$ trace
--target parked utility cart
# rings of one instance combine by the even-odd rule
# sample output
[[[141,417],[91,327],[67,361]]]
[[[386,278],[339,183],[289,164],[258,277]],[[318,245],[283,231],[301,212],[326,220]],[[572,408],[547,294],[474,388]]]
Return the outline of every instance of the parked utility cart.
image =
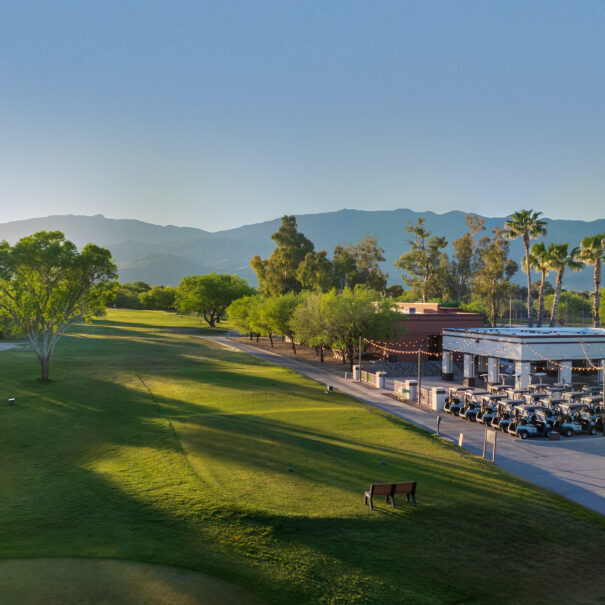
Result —
[[[444,411],[453,415],[458,416],[464,401],[464,396],[466,392],[470,388],[466,387],[450,387],[448,395],[444,404]]]
[[[508,432],[508,428],[513,419],[513,411],[516,406],[524,404],[522,401],[514,400],[505,400],[497,403],[498,410],[491,423],[492,428],[500,430],[504,432]]]
[[[596,435],[597,431],[596,424],[588,407],[580,404],[573,405],[565,404],[559,405],[560,421],[560,431],[564,436],[569,437],[578,434],[585,434]]]
[[[508,428],[509,433],[522,439],[526,439],[529,437],[548,436],[553,427],[551,423],[546,421],[538,423],[538,412],[542,412],[544,409],[533,405],[517,405],[513,411],[513,419]]]

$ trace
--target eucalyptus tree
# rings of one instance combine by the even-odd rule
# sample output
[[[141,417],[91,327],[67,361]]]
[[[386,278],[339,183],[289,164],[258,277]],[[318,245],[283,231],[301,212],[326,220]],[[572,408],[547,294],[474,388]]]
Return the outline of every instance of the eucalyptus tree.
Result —
[[[478,249],[478,264],[472,280],[473,292],[483,303],[488,315],[491,326],[496,326],[499,314],[498,309],[502,299],[510,293],[511,286],[510,279],[518,269],[518,264],[508,257],[510,244],[502,230],[496,227],[493,231],[493,237],[484,236],[480,239]]]
[[[601,279],[601,266],[602,262],[605,257],[605,234],[599,234],[586,237],[582,240],[579,258],[584,264],[592,266],[594,271],[593,278],[594,283],[593,300],[593,327],[600,327],[600,295],[599,291]]]
[[[419,217],[415,225],[410,223],[405,229],[412,237],[408,242],[410,250],[401,255],[394,265],[403,271],[402,278],[404,283],[420,293],[423,302],[427,302],[429,297],[437,290],[437,283],[442,265],[442,251],[447,245],[447,238],[434,236],[424,228],[425,220]]]
[[[509,219],[505,222],[505,228],[508,239],[522,238],[525,251],[525,261],[527,277],[527,298],[528,320],[528,326],[532,328],[533,322],[533,313],[531,284],[530,245],[531,239],[535,239],[546,234],[546,221],[539,218],[543,213],[523,209],[512,214]]]
[[[476,237],[478,233],[485,230],[485,219],[473,215],[467,215],[465,219],[466,224],[469,230],[460,237],[452,242],[454,252],[451,263],[451,276],[454,286],[456,300],[460,301],[467,300],[470,296],[470,284],[478,262]]]
[[[577,246],[569,251],[569,243],[565,243],[559,244],[551,243],[548,248],[549,266],[552,271],[556,272],[555,291],[554,291],[551,315],[550,323],[550,327],[556,326],[558,306],[561,298],[562,285],[565,269],[569,268],[574,271],[579,271],[582,267],[582,263],[578,259],[580,250]]]
[[[334,265],[327,256],[325,249],[317,252],[308,252],[303,260],[299,265],[296,272],[296,276],[301,284],[303,289],[324,292],[330,290],[335,284]]]
[[[89,321],[104,314],[109,300],[114,296],[117,273],[110,251],[93,244],[88,244],[79,252],[73,243],[65,239],[64,234],[58,231],[41,231],[21,239],[13,247],[5,241],[0,243],[0,314],[8,315],[16,329],[26,335],[40,363],[42,380],[50,379],[50,362],[56,346],[70,324],[79,320]]]
[[[367,234],[358,244],[349,243],[341,243],[335,246],[333,258],[334,278],[334,285],[341,290],[346,287],[353,288],[358,285],[363,285],[381,292],[386,288],[388,276],[380,267],[380,263],[385,262],[384,249],[380,247],[376,236]]]
[[[259,254],[253,257],[250,264],[257,276],[259,283],[259,287],[262,293],[269,296],[276,296],[290,291],[299,292],[303,288],[297,276],[297,271],[307,254],[314,251],[314,246],[311,241],[298,231],[297,222],[295,216],[282,216],[281,224],[277,231],[271,237],[276,244],[276,247],[267,259],[262,259]]]

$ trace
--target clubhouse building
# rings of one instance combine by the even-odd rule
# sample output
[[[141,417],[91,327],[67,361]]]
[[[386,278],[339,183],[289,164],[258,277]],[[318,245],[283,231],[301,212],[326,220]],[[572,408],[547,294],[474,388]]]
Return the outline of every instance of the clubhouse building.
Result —
[[[533,382],[540,382],[548,376],[560,383],[571,384],[575,374],[596,374],[605,364],[605,329],[592,328],[559,327],[551,328],[485,328],[481,327],[465,328],[449,327],[443,330],[442,357],[442,377],[447,380],[453,380],[453,359],[463,357],[464,384],[473,387],[478,377],[484,378],[487,384],[501,384],[504,380],[503,375],[509,375],[516,388],[525,389]]]

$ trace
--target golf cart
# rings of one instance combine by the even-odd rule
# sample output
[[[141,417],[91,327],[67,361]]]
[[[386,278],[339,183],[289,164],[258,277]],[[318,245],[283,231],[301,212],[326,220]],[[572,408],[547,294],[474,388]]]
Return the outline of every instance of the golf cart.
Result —
[[[523,400],[529,405],[537,405],[540,400],[547,398],[547,395],[543,393],[534,392],[530,393],[525,393],[523,396]]]
[[[444,411],[453,415],[458,416],[464,400],[464,396],[469,387],[450,387],[448,396],[444,404]]]
[[[464,403],[459,413],[460,417],[471,422],[475,422],[477,415],[481,408],[481,398],[486,395],[489,395],[489,392],[484,390],[478,390],[474,391],[466,391]]]
[[[523,402],[516,400],[504,400],[497,403],[497,414],[492,418],[491,427],[502,431],[506,433],[513,419],[513,411],[516,406],[524,404]]]
[[[537,411],[542,409],[537,406],[524,404],[516,406],[513,411],[513,419],[508,428],[509,433],[524,440],[529,437],[546,436],[552,427],[552,425],[547,426],[546,422],[538,424],[537,419]]]
[[[490,425],[497,412],[497,402],[507,399],[505,395],[492,394],[482,396],[480,409],[476,416],[476,421],[488,426]]]
[[[565,437],[570,437],[576,434],[585,434],[596,435],[597,431],[596,423],[593,419],[590,409],[586,405],[578,404],[563,404],[559,406],[560,420],[560,431]]]

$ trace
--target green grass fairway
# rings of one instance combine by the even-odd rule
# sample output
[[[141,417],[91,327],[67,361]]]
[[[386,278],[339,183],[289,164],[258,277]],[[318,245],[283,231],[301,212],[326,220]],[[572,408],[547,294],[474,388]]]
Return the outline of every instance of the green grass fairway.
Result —
[[[102,559],[24,559],[0,561],[0,596],[3,604],[33,605],[63,605],[67,603],[105,605],[262,605],[262,601],[228,583],[222,582],[208,575],[179,568],[125,561]]]
[[[45,592],[65,605],[110,601],[114,591],[129,604],[147,591],[169,603],[190,603],[209,575],[207,592],[224,591],[223,602],[246,602],[235,586],[270,603],[597,603],[605,600],[605,519],[568,501],[514,479],[497,468],[394,418],[338,393],[324,394],[324,388],[298,375],[195,337],[197,321],[161,312],[110,311],[108,318],[91,326],[78,326],[60,342],[52,368],[53,383],[38,382],[39,367],[30,351],[15,350],[0,352],[0,559],[0,603],[38,603]],[[374,512],[363,506],[362,493],[371,481],[418,480],[418,508],[403,503],[394,511],[380,502]],[[160,571],[138,564],[102,562],[99,558],[171,566]],[[81,577],[119,578],[96,582],[87,594]],[[12,395],[18,400],[14,408],[4,402]],[[99,591],[97,602],[81,600]]]

